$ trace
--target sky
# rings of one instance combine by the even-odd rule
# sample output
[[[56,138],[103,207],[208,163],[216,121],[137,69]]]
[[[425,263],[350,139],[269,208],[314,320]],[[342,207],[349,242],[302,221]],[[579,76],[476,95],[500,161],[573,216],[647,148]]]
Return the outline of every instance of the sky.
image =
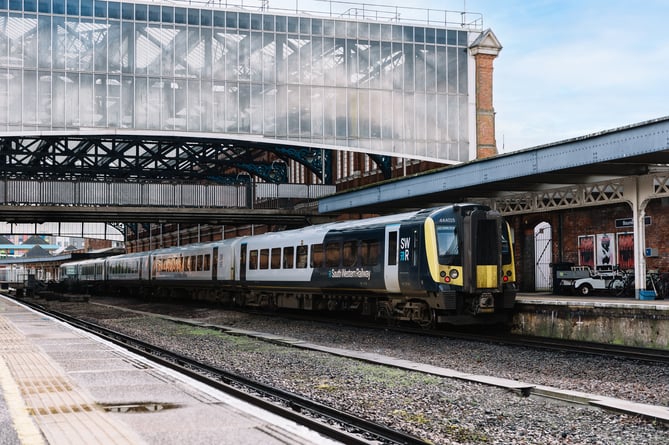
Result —
[[[621,127],[669,115],[669,34],[666,30],[669,13],[669,0],[413,0],[409,2],[397,0],[346,0],[344,4],[365,3],[370,10],[376,4],[443,10],[476,12],[482,14],[484,28],[491,28],[504,48],[494,63],[494,106],[496,113],[496,138],[499,153],[505,153]],[[269,0],[270,7],[303,8],[310,0]],[[328,8],[328,2],[312,0],[323,8]]]
[[[669,12],[669,0],[632,0],[459,0],[454,2],[422,2],[423,7],[440,4],[441,9],[462,9],[483,14],[483,28],[490,28],[498,38],[503,47],[494,65],[493,103],[496,113],[496,135],[498,151],[504,153],[629,125],[669,115],[669,34],[666,29]]]

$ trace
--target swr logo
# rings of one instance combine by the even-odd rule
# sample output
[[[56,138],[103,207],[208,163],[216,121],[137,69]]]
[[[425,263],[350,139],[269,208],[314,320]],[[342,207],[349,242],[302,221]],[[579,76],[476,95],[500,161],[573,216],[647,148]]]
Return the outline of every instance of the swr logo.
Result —
[[[399,261],[403,262],[407,262],[410,261],[410,250],[411,240],[410,236],[405,238],[400,238],[400,242]]]

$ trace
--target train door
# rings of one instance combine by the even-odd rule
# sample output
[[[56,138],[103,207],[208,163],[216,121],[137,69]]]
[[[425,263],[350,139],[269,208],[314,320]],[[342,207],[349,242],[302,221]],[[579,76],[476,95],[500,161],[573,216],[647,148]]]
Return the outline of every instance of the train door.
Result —
[[[385,226],[385,237],[386,245],[384,263],[384,277],[386,289],[390,292],[400,292],[398,258],[399,250],[399,234],[400,224],[394,224]]]
[[[247,259],[246,261],[247,255],[247,243],[242,243],[240,249],[240,266],[239,270],[240,276],[240,281],[246,281],[246,275],[247,265],[246,266]]]
[[[464,292],[475,292],[481,289],[501,289],[500,275],[501,271],[501,224],[496,217],[488,217],[488,212],[481,210],[477,210],[464,217],[463,223],[464,227],[463,240],[464,254],[463,258],[464,280]]]

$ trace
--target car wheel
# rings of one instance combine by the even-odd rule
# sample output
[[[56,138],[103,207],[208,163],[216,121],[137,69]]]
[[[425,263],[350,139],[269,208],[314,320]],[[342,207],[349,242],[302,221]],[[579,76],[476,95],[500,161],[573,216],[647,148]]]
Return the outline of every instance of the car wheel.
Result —
[[[592,293],[592,288],[591,286],[587,284],[584,284],[580,286],[579,285],[578,292],[581,296],[586,296]]]

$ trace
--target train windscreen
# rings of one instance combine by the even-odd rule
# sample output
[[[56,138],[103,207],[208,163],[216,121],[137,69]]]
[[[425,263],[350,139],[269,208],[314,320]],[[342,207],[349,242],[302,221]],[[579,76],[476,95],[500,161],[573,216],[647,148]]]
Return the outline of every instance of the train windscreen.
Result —
[[[459,243],[457,229],[454,225],[436,225],[438,253],[439,261],[442,264],[448,264],[459,265],[460,263],[459,248]]]

